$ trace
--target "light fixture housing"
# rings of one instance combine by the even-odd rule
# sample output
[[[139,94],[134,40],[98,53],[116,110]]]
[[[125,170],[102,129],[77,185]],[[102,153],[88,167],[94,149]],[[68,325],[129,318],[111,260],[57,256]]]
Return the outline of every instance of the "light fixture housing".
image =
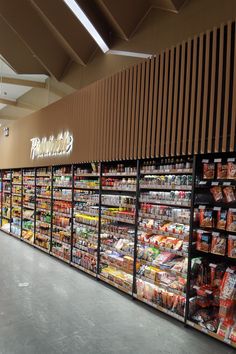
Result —
[[[114,50],[109,50],[106,54],[122,56],[134,57],[146,59],[150,58],[154,55],[148,53],[134,52],[130,51]]]
[[[104,53],[106,53],[109,49],[109,48],[105,42],[92,23],[84,12],[75,0],[64,0],[65,3],[89,33],[93,38]]]

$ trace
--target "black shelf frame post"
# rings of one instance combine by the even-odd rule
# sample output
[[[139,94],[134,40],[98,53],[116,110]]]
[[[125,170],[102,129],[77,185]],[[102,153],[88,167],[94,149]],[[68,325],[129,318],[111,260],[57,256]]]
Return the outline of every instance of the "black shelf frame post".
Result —
[[[35,244],[35,240],[36,228],[36,201],[37,195],[36,184],[36,180],[37,168],[34,168],[34,190],[35,188],[34,195],[34,226],[33,231],[34,229],[33,240],[33,245]]]
[[[186,293],[185,308],[184,321],[184,325],[187,326],[187,322],[189,313],[189,303],[191,291],[190,287],[191,285],[191,272],[192,252],[193,231],[194,221],[194,210],[195,192],[195,188],[196,168],[196,155],[194,155],[193,157],[193,161],[192,182],[192,190],[191,199],[190,220],[189,238],[188,253],[188,259],[187,274]]]
[[[73,241],[74,235],[74,202],[74,180],[75,176],[74,171],[75,166],[73,163],[71,166],[72,181],[72,185],[71,189],[72,193],[71,206],[71,233],[70,248],[71,246],[70,253],[70,263],[74,262],[73,261],[73,245],[74,239]]]
[[[10,169],[10,218],[9,222],[10,226],[10,232],[11,234],[12,226],[12,171],[14,170]]]
[[[2,210],[3,196],[3,170],[1,170],[1,212],[0,210],[1,214],[1,221],[0,224],[2,228]]]
[[[24,186],[23,181],[24,170],[22,167],[21,172],[21,227],[20,238],[22,241],[22,236],[23,220],[23,190]]]
[[[53,186],[54,178],[53,180],[54,172],[54,166],[51,166],[51,206],[50,210],[51,214],[50,233],[49,249],[49,253],[53,252],[52,251],[52,240],[53,224],[53,200],[54,202],[53,197]]]
[[[99,207],[98,224],[98,228],[97,232],[98,236],[97,245],[97,271],[96,276],[97,274],[97,279],[100,272],[100,259],[101,241],[101,215],[102,197],[102,172],[103,164],[101,161],[99,164],[99,205],[98,203]]]
[[[136,180],[136,191],[135,210],[135,227],[134,240],[133,267],[133,276],[132,295],[134,299],[134,294],[136,294],[136,280],[137,264],[136,266],[137,258],[137,254],[138,236],[139,216],[139,209],[140,189],[140,161],[138,158],[136,168],[137,169]]]

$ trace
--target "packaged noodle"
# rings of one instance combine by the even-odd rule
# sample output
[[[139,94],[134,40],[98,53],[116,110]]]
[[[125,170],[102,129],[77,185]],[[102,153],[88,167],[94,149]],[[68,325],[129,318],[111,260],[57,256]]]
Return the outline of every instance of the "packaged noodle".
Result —
[[[230,179],[236,179],[236,165],[235,161],[231,162],[232,161],[228,162],[228,167],[227,178]]]
[[[230,209],[228,210],[227,219],[227,225],[226,229],[229,231],[231,231],[236,232],[236,209]]]
[[[213,186],[215,187],[210,188],[210,191],[213,196],[215,202],[219,202],[220,201],[223,199],[222,188],[218,186]]]
[[[236,200],[235,197],[235,191],[233,187],[230,186],[228,187],[223,188],[223,192],[226,200],[228,203],[234,202]]]
[[[236,236],[230,235],[228,237],[228,257],[232,258],[236,258]]]
[[[214,179],[215,169],[215,165],[214,163],[204,162],[203,165],[203,179]]]
[[[228,166],[227,164],[223,164],[220,162],[218,163],[217,164],[217,179],[226,179],[227,177],[228,170]]]
[[[226,246],[226,238],[218,233],[212,233],[211,251],[211,253],[225,256]]]
[[[227,211],[225,210],[219,210],[217,213],[217,219],[216,228],[218,229],[225,230],[226,228],[227,215]]]

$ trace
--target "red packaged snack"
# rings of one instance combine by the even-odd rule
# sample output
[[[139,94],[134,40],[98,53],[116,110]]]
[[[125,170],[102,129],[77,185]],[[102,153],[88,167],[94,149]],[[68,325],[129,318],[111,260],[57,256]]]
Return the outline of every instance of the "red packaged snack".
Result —
[[[212,228],[213,224],[213,213],[212,209],[200,209],[199,217],[200,227],[203,227]]]
[[[236,258],[236,236],[230,235],[228,237],[228,257],[232,258]]]
[[[218,229],[225,230],[226,228],[227,215],[227,211],[223,210],[224,211],[220,210],[217,213],[217,219],[216,228]]]
[[[221,287],[220,298],[223,300],[228,300],[235,301],[236,299],[236,275],[232,269],[228,268],[225,273],[222,282]]]
[[[217,179],[225,179],[227,178],[228,170],[228,166],[227,164],[223,164],[220,162],[218,162],[217,165]]]
[[[230,186],[228,187],[223,188],[223,192],[226,200],[229,204],[230,203],[236,200],[235,197],[235,191],[233,187]]]
[[[227,219],[227,225],[226,229],[229,231],[231,231],[236,232],[236,209],[230,209],[228,210]]]
[[[217,334],[223,338],[228,338],[229,331],[230,327],[226,324],[223,323],[225,322],[221,322],[218,328],[217,333]]]
[[[209,179],[207,180],[214,179],[215,169],[215,165],[214,163],[210,163],[206,161],[208,160],[204,160],[203,165],[203,179]]]
[[[212,233],[211,251],[211,253],[225,256],[226,246],[226,238],[221,235],[218,233]]]
[[[220,299],[219,315],[219,319],[220,317],[222,319],[224,324],[228,326],[232,325],[234,322],[234,312],[235,302],[231,300]]]
[[[230,333],[229,338],[232,342],[236,343],[236,325],[234,325],[231,329]]]
[[[213,196],[214,200],[214,201],[218,202],[222,200],[223,199],[222,188],[218,186],[215,186],[211,188],[210,187],[210,191]]]
[[[210,250],[211,240],[211,233],[206,231],[206,232],[202,230],[198,230],[197,232],[197,236],[196,249],[200,251],[207,252],[211,251]]]
[[[236,167],[235,158],[234,161],[228,161],[228,165],[227,178],[230,179],[236,179]]]

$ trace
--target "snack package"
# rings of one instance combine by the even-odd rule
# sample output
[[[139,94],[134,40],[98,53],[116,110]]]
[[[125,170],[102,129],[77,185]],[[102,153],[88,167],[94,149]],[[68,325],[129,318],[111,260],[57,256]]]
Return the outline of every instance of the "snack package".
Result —
[[[219,316],[223,321],[224,324],[230,326],[234,323],[234,314],[235,302],[231,300],[220,299]]]
[[[232,269],[227,269],[224,275],[221,286],[220,293],[220,298],[223,300],[228,300],[235,301],[236,299],[236,275],[234,272],[234,270],[231,274]]]
[[[212,209],[200,209],[199,217],[200,227],[203,227],[212,228],[213,224],[213,213]]]
[[[226,246],[226,238],[218,233],[212,233],[211,251],[211,253],[225,256]]]
[[[228,238],[228,257],[232,258],[236,258],[236,236],[232,235],[229,235]]]
[[[203,165],[203,179],[207,179],[209,180],[214,179],[215,169],[215,165],[214,163],[204,162]],[[206,161],[205,159],[204,161]]]
[[[218,202],[222,200],[223,199],[222,188],[219,186],[215,186],[211,188],[210,187],[210,191],[213,196],[215,202]]]
[[[227,231],[229,231],[236,232],[236,209],[230,209],[228,210],[227,219],[227,228],[226,226]]]
[[[220,162],[218,162],[217,165],[217,179],[226,179],[228,174],[228,166],[227,164],[223,164]]]
[[[220,210],[217,212],[217,216],[216,227],[218,229],[225,230],[226,228],[227,215],[227,211],[225,210]]]
[[[229,338],[232,342],[236,343],[236,325],[234,325],[231,329],[230,333]]]
[[[236,165],[235,161],[231,162],[232,161],[228,161],[228,165],[227,178],[230,179],[236,179]]]
[[[217,334],[223,338],[227,338],[226,339],[228,338],[229,330],[229,326],[222,321],[223,322],[220,322],[217,332]]]
[[[223,188],[223,192],[226,200],[228,203],[234,202],[236,200],[235,195],[235,191],[233,187],[231,186]]]
[[[211,233],[209,232],[205,232],[201,230],[198,230],[197,232],[197,236],[196,249],[200,251],[207,252],[211,251],[210,250],[211,240]]]

